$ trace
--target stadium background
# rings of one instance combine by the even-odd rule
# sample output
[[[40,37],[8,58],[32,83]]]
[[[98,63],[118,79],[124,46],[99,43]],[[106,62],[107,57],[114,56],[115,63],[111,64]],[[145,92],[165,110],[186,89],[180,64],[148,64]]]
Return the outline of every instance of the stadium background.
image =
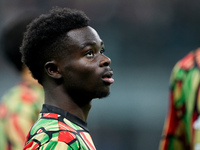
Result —
[[[195,49],[200,46],[200,1],[192,0],[188,1],[174,0],[169,1],[157,0],[56,0],[0,0],[0,33],[4,24],[18,13],[24,10],[36,10],[42,13],[46,13],[53,6],[69,7],[83,10],[91,19],[91,24],[98,32],[101,37],[104,41],[106,48],[106,53],[112,60],[112,66],[114,70],[114,76],[115,82],[112,86],[110,96],[104,99],[98,100],[94,100],[92,108],[88,118],[88,125],[95,144],[98,150],[154,150],[158,149],[159,142],[168,106],[168,99],[169,79],[171,70],[175,63],[190,51]],[[0,55],[0,96],[19,81],[20,77],[2,55]]]

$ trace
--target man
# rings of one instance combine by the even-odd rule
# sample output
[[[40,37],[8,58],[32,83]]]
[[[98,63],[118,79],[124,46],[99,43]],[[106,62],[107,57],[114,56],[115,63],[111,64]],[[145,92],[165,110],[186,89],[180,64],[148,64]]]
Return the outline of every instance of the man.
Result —
[[[200,118],[197,117],[200,115],[200,48],[196,49],[198,50],[192,51],[179,61],[177,63],[173,69],[171,76],[170,83],[169,111],[165,123],[163,133],[163,137],[160,143],[159,150],[199,150],[200,146]]]
[[[19,51],[20,46],[23,38],[23,33],[26,29],[26,26],[34,17],[36,15],[29,11],[29,15],[19,13],[20,17],[13,18],[7,23],[3,29],[1,36],[1,43],[2,51],[4,55],[8,61],[20,75],[21,79],[20,83],[11,88],[8,92],[4,94],[0,104],[0,150],[19,150],[23,149],[24,143],[29,130],[34,123],[37,119],[43,103],[44,98],[43,89],[41,85],[39,85],[35,79],[33,79],[28,68],[24,66],[21,62],[21,55]]]
[[[104,45],[97,32],[93,28],[89,26],[89,18],[81,11],[65,8],[61,8],[55,7],[48,14],[44,14],[34,20],[29,26],[25,34],[21,48],[22,58],[23,62],[28,66],[34,78],[38,80],[38,82],[42,84],[45,92],[45,104],[44,104],[38,120],[29,132],[24,149],[58,149],[89,150],[94,150],[95,148],[86,123],[90,108],[92,99],[97,98],[102,98],[108,95],[110,91],[110,85],[115,81],[112,77],[113,73],[109,66],[111,61],[108,57],[104,55]]]

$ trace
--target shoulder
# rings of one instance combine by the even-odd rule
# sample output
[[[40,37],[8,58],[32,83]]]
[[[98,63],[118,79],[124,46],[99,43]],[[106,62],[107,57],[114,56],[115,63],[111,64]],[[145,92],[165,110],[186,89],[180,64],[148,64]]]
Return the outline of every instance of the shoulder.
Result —
[[[32,120],[35,122],[42,107],[42,104],[44,100],[43,96],[43,92],[41,88],[33,88],[28,86],[22,82],[17,85],[11,88],[2,98],[0,105],[1,110],[0,111],[0,116],[7,114],[8,115],[18,115],[20,119],[21,118]]]
[[[42,103],[44,98],[44,93],[42,88],[38,86],[31,85],[25,82],[20,82],[20,83],[16,85],[9,90],[4,95],[2,98],[2,102],[7,103],[21,103],[25,104],[30,105],[33,103],[37,103],[38,101],[42,101],[39,103]]]
[[[77,149],[80,147],[80,144],[77,137],[76,138],[76,134],[72,133],[72,132],[64,130],[64,131],[61,130],[47,129],[47,125],[45,128],[39,128],[36,133],[31,134],[30,133],[28,138],[32,137],[31,138],[26,144],[24,149],[26,150],[38,148],[41,149],[49,149],[54,150],[54,149],[58,150],[63,149],[73,150],[74,148]],[[52,127],[50,124],[50,128]]]
[[[171,77],[173,79],[179,80],[180,78],[180,80],[185,78],[188,73],[190,73],[197,72],[193,70],[199,70],[199,66],[198,68],[196,58],[197,54],[196,56],[197,52],[196,54],[197,51],[191,51],[176,63],[172,70]]]
[[[65,143],[66,145],[66,146],[71,144],[69,143],[74,143],[78,142],[77,133],[77,131],[61,121],[58,120],[59,115],[58,114],[48,113],[42,113],[44,114],[40,114],[40,118],[34,125],[31,129],[28,135],[26,144],[29,145],[35,143],[34,145],[38,145],[40,147],[43,145],[55,144],[57,142]]]
[[[178,61],[176,65],[181,69],[188,70],[189,70],[194,67],[196,67],[200,68],[200,48],[199,48],[195,50],[190,52],[186,55],[180,60]]]
[[[176,66],[181,69],[188,70],[192,68],[193,66],[194,68],[195,62],[195,58],[194,60],[195,56],[195,53],[192,51],[189,53],[180,60],[177,62]]]
[[[39,102],[40,102],[40,106],[42,104],[44,97],[44,93],[42,87],[38,86],[35,85],[24,81],[25,82],[21,82],[19,86],[20,88],[20,92],[21,96],[20,94],[21,100],[24,102],[22,103],[33,104]]]

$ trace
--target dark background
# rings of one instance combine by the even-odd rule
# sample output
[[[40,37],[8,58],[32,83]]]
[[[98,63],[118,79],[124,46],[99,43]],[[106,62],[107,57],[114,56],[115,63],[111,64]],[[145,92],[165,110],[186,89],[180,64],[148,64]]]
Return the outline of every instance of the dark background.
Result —
[[[169,79],[171,71],[176,62],[184,56],[190,51],[195,49],[200,46],[200,1],[194,0],[171,0],[167,1],[159,0],[0,0],[0,33],[4,24],[18,13],[26,9],[31,10],[36,10],[42,13],[46,13],[53,6],[58,6],[74,8],[83,10],[91,19],[91,26],[95,28],[105,43],[106,49],[106,53],[112,60],[112,66],[114,70],[114,76],[115,82],[112,86],[110,96],[102,100],[97,99],[93,101],[93,105],[88,118],[88,125],[95,144],[98,150],[154,150],[158,149],[160,139],[164,122],[168,107],[168,99]],[[20,77],[1,54],[0,61],[0,96],[19,81]]]

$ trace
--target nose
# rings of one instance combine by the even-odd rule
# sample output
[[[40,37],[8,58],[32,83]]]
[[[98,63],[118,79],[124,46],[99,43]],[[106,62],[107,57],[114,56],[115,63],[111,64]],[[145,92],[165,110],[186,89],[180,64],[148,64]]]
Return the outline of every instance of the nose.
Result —
[[[102,60],[100,62],[100,67],[109,66],[111,63],[111,59],[108,57],[104,55],[102,55]]]

